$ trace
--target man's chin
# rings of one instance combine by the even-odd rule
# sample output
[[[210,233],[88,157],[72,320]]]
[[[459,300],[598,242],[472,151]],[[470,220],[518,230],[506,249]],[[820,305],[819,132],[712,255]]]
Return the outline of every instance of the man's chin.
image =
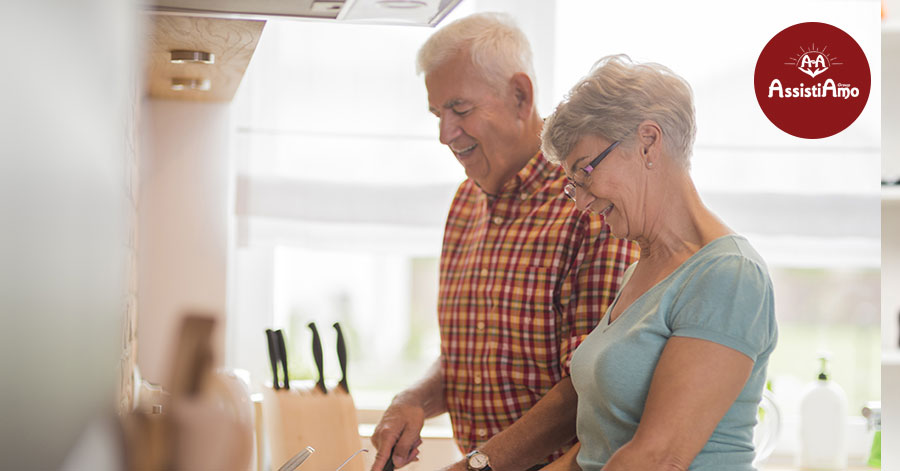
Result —
[[[472,162],[465,163],[461,162],[465,173],[468,178],[480,184],[485,181],[488,173],[483,166],[478,163]]]

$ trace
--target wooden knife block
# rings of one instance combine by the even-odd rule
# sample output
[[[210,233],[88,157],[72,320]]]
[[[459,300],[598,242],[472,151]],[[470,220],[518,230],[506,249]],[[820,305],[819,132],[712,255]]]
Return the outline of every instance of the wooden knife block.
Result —
[[[363,446],[359,434],[356,410],[351,396],[340,389],[333,389],[326,394],[317,389],[304,389],[276,390],[266,387],[263,392],[263,420],[265,432],[271,455],[271,468],[276,471],[288,460],[309,445],[316,450],[298,471],[332,471]],[[364,471],[365,458],[357,456],[342,469],[349,471]]]

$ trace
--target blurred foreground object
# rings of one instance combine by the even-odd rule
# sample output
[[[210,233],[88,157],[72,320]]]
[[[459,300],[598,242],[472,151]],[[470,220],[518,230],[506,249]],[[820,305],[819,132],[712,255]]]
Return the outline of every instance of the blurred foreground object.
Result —
[[[0,300],[0,470],[59,470],[70,450],[86,435],[89,424],[116,411],[116,390],[127,340],[126,330],[129,252],[130,164],[133,160],[133,58],[136,6],[129,0],[88,0],[76,2],[51,0],[36,2],[7,2],[0,18],[0,40],[7,45],[4,55],[6,65],[0,80]]]
[[[243,471],[250,469],[254,443],[253,409],[246,384],[233,374],[213,370],[211,338],[215,322],[213,317],[191,315],[184,318],[180,332],[171,376],[168,403],[154,405],[150,412],[136,411],[125,418],[126,444],[128,455],[128,470],[193,470],[206,469]]]

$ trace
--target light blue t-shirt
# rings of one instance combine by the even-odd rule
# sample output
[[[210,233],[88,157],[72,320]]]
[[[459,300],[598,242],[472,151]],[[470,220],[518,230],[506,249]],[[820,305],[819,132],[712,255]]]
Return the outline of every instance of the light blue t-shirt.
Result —
[[[777,340],[772,284],[764,261],[743,236],[728,235],[718,238],[700,249],[673,272],[642,295],[610,325],[609,317],[613,304],[598,325],[576,350],[571,363],[571,377],[578,395],[577,434],[582,446],[576,460],[584,471],[600,470],[613,453],[632,438],[640,421],[655,368],[664,347],[671,336],[705,339],[724,345],[745,354],[754,361],[752,372],[740,395],[717,426],[709,440],[691,464],[690,470],[731,471],[751,471],[754,457],[752,434],[765,381],[768,360]],[[715,384],[696,384],[698,388],[709,387],[716,388]]]

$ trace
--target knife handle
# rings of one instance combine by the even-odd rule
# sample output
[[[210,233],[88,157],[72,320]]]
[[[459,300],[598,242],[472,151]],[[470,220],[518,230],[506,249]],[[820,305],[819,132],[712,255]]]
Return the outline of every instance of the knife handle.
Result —
[[[395,467],[393,461],[393,457],[396,445],[396,443],[395,443],[391,450],[390,455],[383,468],[382,467],[383,471],[394,471]]]
[[[274,333],[270,328],[265,331],[267,340],[268,352],[273,375],[273,388],[276,390],[280,389],[278,375],[278,370],[277,366],[278,362],[278,354],[276,348],[276,342]]]
[[[313,354],[318,372],[319,378],[316,385],[323,393],[327,394],[327,390],[324,379],[323,360],[322,345],[318,331],[314,322],[310,322],[308,325],[312,332],[313,338]]]
[[[348,393],[349,393],[347,381],[347,357],[345,341],[339,322],[335,322],[333,326],[337,334],[337,352],[342,376],[338,386]]]
[[[275,337],[277,341],[277,346],[280,358],[279,358],[282,368],[282,384],[284,389],[288,390],[290,389],[289,380],[287,358],[286,349],[283,331],[280,329],[275,332]]]

